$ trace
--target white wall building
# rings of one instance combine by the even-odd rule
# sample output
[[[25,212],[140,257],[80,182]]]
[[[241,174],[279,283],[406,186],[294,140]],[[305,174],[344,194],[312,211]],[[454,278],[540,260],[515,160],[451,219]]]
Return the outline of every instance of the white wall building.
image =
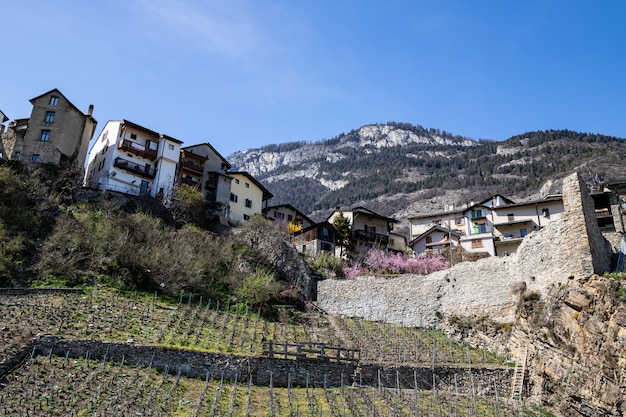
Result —
[[[169,200],[174,185],[182,141],[166,135],[158,133],[126,120],[108,121],[93,145],[89,153],[84,185],[88,187],[120,192],[136,195],[144,194]]]

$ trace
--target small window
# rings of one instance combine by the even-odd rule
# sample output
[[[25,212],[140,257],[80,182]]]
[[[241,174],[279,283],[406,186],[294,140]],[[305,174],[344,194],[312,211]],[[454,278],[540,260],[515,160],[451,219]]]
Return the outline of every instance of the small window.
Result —
[[[173,151],[174,149],[175,148],[173,144],[168,144],[168,149]]]
[[[247,188],[249,188],[249,183],[245,183],[244,187]]]
[[[428,244],[432,243],[432,238],[431,236],[427,236],[426,239],[426,243]]]
[[[290,223],[293,219],[293,215],[288,215],[287,218],[287,219]]]
[[[21,157],[21,152],[16,152],[15,154],[15,158],[18,159]]]
[[[133,133],[130,134],[131,139],[135,139],[135,140],[137,139],[137,135]]]
[[[55,96],[51,96],[50,100],[49,105],[53,106],[57,106],[59,98]]]
[[[237,195],[232,193],[230,195],[230,200],[231,202],[235,202],[236,203],[238,199]]]
[[[472,240],[471,243],[471,248],[482,248],[483,246],[483,241],[480,239],[476,239],[478,240]]]
[[[246,222],[247,221],[250,219],[250,216],[246,214],[244,214],[243,218]]]
[[[31,160],[32,158],[32,161],[36,162],[40,161],[40,156],[37,154],[33,154]]]
[[[235,184],[239,184],[240,180],[239,182],[239,179],[235,179]]]
[[[245,205],[247,208],[251,208],[252,206],[252,200],[248,199],[245,200]]]
[[[508,221],[514,221],[514,215],[515,214],[511,213],[507,215]]]
[[[525,228],[521,229],[520,230],[520,235],[523,239],[527,234],[527,232]]]
[[[550,216],[549,210],[548,208],[544,208],[543,210],[542,208],[542,216],[546,218],[549,218]]]
[[[458,217],[456,218],[455,219],[455,224],[458,225],[463,225],[464,223],[464,217]]]
[[[51,111],[47,111],[45,121],[47,123],[53,123],[54,121],[55,116],[55,112]]]
[[[50,130],[42,130],[42,132],[40,140],[44,142],[48,142],[50,139]]]

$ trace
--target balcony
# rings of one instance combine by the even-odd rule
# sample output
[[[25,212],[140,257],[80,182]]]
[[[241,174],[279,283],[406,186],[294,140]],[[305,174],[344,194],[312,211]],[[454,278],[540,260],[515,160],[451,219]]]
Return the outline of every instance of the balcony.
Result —
[[[143,165],[119,157],[114,160],[114,166],[136,174],[152,179],[155,178],[156,170],[147,165]]]
[[[612,215],[610,209],[606,208],[602,209],[597,209],[595,210],[595,214],[597,218],[608,217],[612,217]]]
[[[353,231],[353,235],[356,239],[360,239],[365,240],[372,242],[378,242],[382,244],[387,244],[389,239],[387,235],[380,234],[363,230],[357,230]]]
[[[150,149],[149,146],[143,145],[130,140],[124,139],[119,143],[118,148],[123,151],[128,152],[141,157],[151,160],[157,159],[157,150]],[[147,144],[156,143],[148,141]]]
[[[203,165],[198,164],[191,161],[183,161],[182,164],[182,169],[185,170],[201,175],[203,175],[204,169]]]
[[[213,172],[210,172],[209,175],[208,179],[205,184],[205,189],[213,189],[217,188],[218,185],[219,175]]]
[[[198,188],[199,184],[200,183],[192,178],[181,178],[180,181],[180,183],[189,185],[190,186]]]

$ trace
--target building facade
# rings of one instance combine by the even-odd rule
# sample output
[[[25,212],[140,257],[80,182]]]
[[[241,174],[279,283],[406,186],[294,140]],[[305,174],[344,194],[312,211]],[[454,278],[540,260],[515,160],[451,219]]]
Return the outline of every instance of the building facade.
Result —
[[[84,182],[84,186],[104,190],[115,191],[135,195],[148,195],[163,199],[166,203],[171,198],[176,176],[176,168],[178,163],[182,141],[166,135],[155,132],[149,129],[126,120],[108,121],[90,150]]]
[[[387,249],[389,244],[390,234],[393,229],[393,225],[399,221],[397,220],[383,216],[360,206],[349,210],[341,210],[337,209],[325,220],[332,225],[336,217],[342,215],[347,218],[350,223],[355,253],[361,254],[365,254],[371,249]]]
[[[27,164],[45,163],[55,165],[61,165],[63,159],[82,173],[89,143],[95,132],[97,121],[92,117],[93,105],[89,106],[88,112],[84,113],[75,106],[56,88],[30,100],[33,107],[29,118],[17,119],[9,123],[8,128],[2,133],[1,138],[4,158],[20,160]]]
[[[249,220],[252,216],[263,213],[263,208],[267,206],[267,202],[274,195],[248,173],[243,172],[228,172],[232,178],[231,185],[229,203],[229,218],[232,224],[237,225]]]
[[[184,147],[181,150],[180,160],[178,174],[179,181],[196,187],[204,193],[208,200],[219,205],[220,216],[229,217],[229,206],[232,177],[227,173],[231,166],[229,162],[209,143],[200,144]]]

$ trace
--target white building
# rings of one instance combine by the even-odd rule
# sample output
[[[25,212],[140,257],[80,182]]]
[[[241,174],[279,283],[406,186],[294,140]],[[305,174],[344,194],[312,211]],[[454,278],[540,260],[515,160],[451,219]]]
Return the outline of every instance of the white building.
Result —
[[[126,120],[108,121],[93,145],[89,153],[84,185],[88,187],[119,192],[136,195],[144,194],[162,198],[166,201],[170,198],[176,176],[176,169],[179,158],[182,141],[166,135],[158,133]]]

